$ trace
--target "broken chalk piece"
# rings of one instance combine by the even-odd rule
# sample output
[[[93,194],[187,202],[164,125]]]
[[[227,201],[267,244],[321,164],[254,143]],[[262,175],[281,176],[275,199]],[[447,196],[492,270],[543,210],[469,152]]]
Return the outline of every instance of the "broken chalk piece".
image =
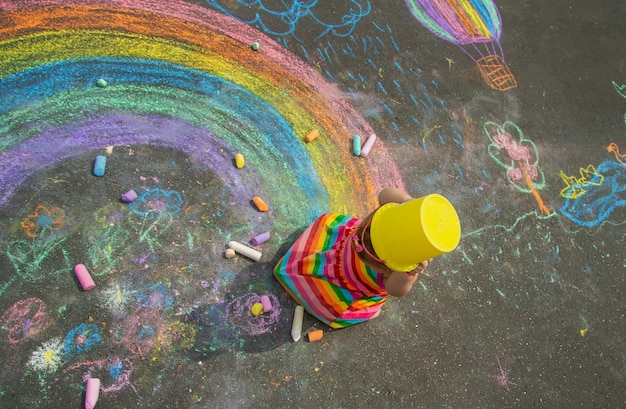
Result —
[[[309,334],[307,334],[309,342],[315,342],[320,340],[323,338],[324,332],[322,329],[317,329],[319,330],[314,330],[307,333]]]
[[[269,208],[268,206],[262,198],[258,196],[254,196],[252,200],[254,204],[260,212],[265,212],[269,210]]]
[[[361,150],[361,156],[365,157],[366,156],[368,155],[376,139],[376,136],[377,135],[373,134],[368,137]]]
[[[245,165],[245,159],[242,153],[237,153],[234,158],[236,167],[239,169],[243,168]]]
[[[260,44],[258,42],[254,42],[251,47],[253,51],[258,51],[260,47]]]
[[[260,303],[256,303],[252,305],[251,309],[251,313],[255,316],[261,315],[264,311],[263,305]]]
[[[225,258],[230,259],[234,257],[235,255],[236,254],[234,249],[230,248],[229,248],[225,251],[224,256],[225,254]]]
[[[266,312],[268,312],[272,310],[272,306],[270,298],[266,295],[262,295],[260,298],[260,301],[263,307],[263,311]]]
[[[107,158],[106,156],[98,155],[95,160],[94,164],[94,168],[93,172],[95,176],[102,176],[104,175],[106,166]]]
[[[235,241],[229,241],[228,246],[236,252],[253,260],[257,261],[261,258],[262,253],[243,244]]]
[[[97,80],[96,85],[99,87],[104,88],[108,85],[106,80],[102,78],[101,78]]]
[[[355,134],[354,136],[353,134],[353,153],[355,156],[359,156],[361,153],[361,140],[360,136]]]
[[[99,378],[89,378],[86,383],[85,400],[85,409],[93,409],[97,402],[99,395],[100,386],[100,382]]]
[[[83,290],[87,291],[92,289],[96,286],[85,265],[81,264],[77,264],[74,268],[75,274],[80,283]]]
[[[301,339],[303,319],[304,313],[304,309],[302,305],[296,305],[294,312],[294,318],[293,318],[291,334],[293,341],[296,342]]]
[[[314,140],[319,136],[319,131],[316,129],[312,129],[305,137],[305,141],[308,143],[312,142]]]
[[[264,232],[252,238],[250,242],[252,245],[257,246],[269,240],[270,236],[270,232]]]
[[[133,190],[132,189],[128,191],[121,196],[121,200],[127,203],[133,202],[133,201],[137,199],[138,196],[137,193]]]

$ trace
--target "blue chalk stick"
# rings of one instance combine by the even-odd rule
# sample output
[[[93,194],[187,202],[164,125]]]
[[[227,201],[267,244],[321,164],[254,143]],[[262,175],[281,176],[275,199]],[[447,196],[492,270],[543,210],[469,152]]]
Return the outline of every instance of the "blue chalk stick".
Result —
[[[359,156],[361,153],[361,139],[359,135],[353,135],[353,153],[355,156]]]
[[[104,175],[106,166],[107,158],[108,157],[100,155],[96,157],[93,171],[94,175],[98,176],[102,176]]]

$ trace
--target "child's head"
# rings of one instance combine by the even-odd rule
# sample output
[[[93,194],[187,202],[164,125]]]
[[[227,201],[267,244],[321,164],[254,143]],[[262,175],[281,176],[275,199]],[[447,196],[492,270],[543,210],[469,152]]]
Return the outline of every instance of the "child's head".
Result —
[[[378,257],[390,268],[396,271],[411,271],[421,262],[454,250],[460,241],[461,230],[458,215],[452,204],[443,196],[435,193],[400,204],[396,203],[388,203],[379,208],[371,218],[370,236],[372,247]]]

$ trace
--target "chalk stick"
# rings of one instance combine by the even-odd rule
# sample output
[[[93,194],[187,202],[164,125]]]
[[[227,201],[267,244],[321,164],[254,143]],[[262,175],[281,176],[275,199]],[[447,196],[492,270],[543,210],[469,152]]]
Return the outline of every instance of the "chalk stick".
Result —
[[[312,129],[305,137],[305,141],[308,143],[312,142],[314,140],[319,136],[319,131],[316,129]]]
[[[270,298],[266,295],[262,295],[260,298],[260,301],[263,307],[263,311],[266,312],[268,312],[272,310],[273,306],[272,306]]]
[[[376,139],[376,134],[371,134],[363,145],[361,151],[361,156],[364,157],[368,155]]]
[[[85,406],[84,404],[85,409],[93,409],[97,402],[99,396],[100,386],[100,382],[99,378],[89,378],[86,383],[85,402]]]
[[[93,289],[96,285],[84,264],[78,264],[74,266],[74,271],[83,289],[83,290],[87,291]]]
[[[121,195],[121,200],[127,203],[133,202],[133,201],[137,199],[138,196],[137,193],[133,190],[132,189]]]
[[[262,303],[254,303],[251,308],[251,313],[255,316],[261,315],[264,311],[264,309]]]
[[[257,261],[261,258],[262,253],[243,244],[235,241],[229,241],[228,246],[236,252],[253,260]]]
[[[361,153],[361,140],[360,135],[355,135],[357,134],[353,135],[353,153],[355,156],[359,156]]]
[[[234,257],[235,255],[236,254],[234,249],[230,248],[228,248],[225,252],[224,254],[227,259],[230,259]]]
[[[250,240],[251,244],[256,246],[261,244],[269,240],[270,236],[270,232],[264,232],[254,237]]]
[[[322,329],[318,329],[318,330],[311,331],[307,334],[309,342],[315,342],[320,340],[323,338],[324,332]]]
[[[242,153],[237,153],[234,158],[235,158],[235,164],[238,169],[240,169],[244,167],[245,165],[245,159]]]
[[[102,155],[98,155],[95,160],[94,164],[94,168],[93,172],[95,176],[103,176],[105,172],[107,157]]]
[[[304,310],[303,306],[297,305],[294,311],[294,318],[293,318],[291,334],[293,341],[296,342],[301,339],[303,322]]]
[[[102,78],[101,78],[97,80],[96,85],[99,87],[103,88],[107,87],[108,84],[106,80]]]
[[[268,211],[269,209],[268,205],[265,202],[262,198],[258,196],[254,196],[252,200],[253,200],[254,205],[256,206],[259,211],[264,212]]]

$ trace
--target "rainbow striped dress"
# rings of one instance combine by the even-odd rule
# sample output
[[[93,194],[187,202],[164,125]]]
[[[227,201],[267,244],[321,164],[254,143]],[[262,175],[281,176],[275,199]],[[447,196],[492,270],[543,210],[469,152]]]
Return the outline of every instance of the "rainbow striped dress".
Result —
[[[300,236],[276,265],[274,275],[291,296],[302,305],[308,312],[333,328],[342,328],[366,321],[374,316],[386,301],[388,295],[382,282],[382,275],[374,271],[359,259],[351,243],[351,239],[362,219],[328,212],[315,220]]]

